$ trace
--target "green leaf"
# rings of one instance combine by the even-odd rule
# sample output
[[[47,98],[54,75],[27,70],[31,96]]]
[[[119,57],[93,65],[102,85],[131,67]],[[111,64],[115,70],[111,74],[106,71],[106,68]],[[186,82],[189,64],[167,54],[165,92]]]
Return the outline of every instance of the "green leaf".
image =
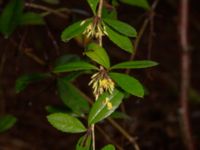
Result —
[[[84,61],[75,61],[77,62],[72,62],[65,64],[57,66],[53,69],[54,74],[55,73],[64,72],[76,71],[85,70],[97,70],[99,69],[95,66],[91,64]]]
[[[64,55],[63,55],[55,60],[54,64],[53,65],[55,68],[57,66],[66,64],[70,62],[80,61],[80,57],[78,55],[70,54],[66,54]]]
[[[117,90],[115,90],[112,95],[111,95],[107,93],[102,94],[93,105],[89,114],[89,118],[88,121],[89,125],[96,123],[102,120],[112,114],[118,107],[122,101],[122,100],[124,96],[122,93]],[[110,109],[107,104],[108,104],[108,102],[113,106]],[[108,101],[106,101],[107,99]]]
[[[60,112],[64,113],[68,113],[68,114],[72,112],[70,109],[65,106],[63,107],[55,106],[47,105],[45,108],[45,109],[49,114],[54,113],[60,113]]]
[[[76,146],[76,150],[91,150],[91,144],[93,143],[91,141],[92,137],[91,139],[91,134],[86,133],[85,135],[80,138]]]
[[[115,150],[115,147],[112,145],[110,144],[101,149],[102,150]]]
[[[9,129],[15,124],[17,120],[14,116],[10,115],[6,115],[1,117],[0,118],[0,133],[5,131]]]
[[[127,4],[139,7],[146,9],[149,9],[150,7],[147,0],[119,0],[122,2],[126,4]]]
[[[65,113],[53,113],[55,114],[51,114],[47,116],[47,118],[50,124],[54,127],[60,131],[68,133],[78,133],[85,132],[86,130],[86,129],[82,123],[76,118],[69,115]]]
[[[113,112],[110,116],[110,118],[117,119],[130,119],[132,118],[125,113],[118,111]]]
[[[114,72],[110,73],[109,74],[109,75],[123,90],[135,96],[139,97],[143,97],[144,95],[144,89],[141,83],[136,79],[135,78],[125,74],[117,73],[112,73]]]
[[[30,84],[34,82],[40,81],[49,77],[50,77],[50,74],[46,73],[32,73],[34,74],[24,75],[22,76],[17,79],[15,85],[15,89],[16,93],[20,93],[21,92]]]
[[[91,8],[94,15],[96,14],[97,4],[98,6],[99,0],[87,0],[88,3]]]
[[[23,14],[22,15],[20,18],[19,24],[22,25],[44,25],[45,23],[45,22],[42,16],[37,13],[32,12],[28,12]]]
[[[147,68],[152,67],[158,65],[158,63],[153,61],[143,60],[139,60],[137,61],[129,61],[120,63],[115,65],[110,68],[113,69],[136,69]]]
[[[111,2],[112,6],[116,7],[120,5],[119,4],[118,0],[111,0]]]
[[[74,81],[76,78],[85,73],[88,73],[85,71],[75,71],[77,72],[72,72],[70,73],[66,76],[62,78],[63,80],[68,81]]]
[[[117,19],[117,12],[116,8],[113,7],[112,10],[108,10],[107,8],[103,7],[102,12],[102,18],[108,18],[113,19]]]
[[[84,97],[82,92],[72,84],[61,78],[59,79],[58,80],[58,93],[60,97],[64,104],[68,107],[75,113],[79,115],[83,115],[82,114],[89,111],[89,105],[86,98]]]
[[[22,0],[10,0],[10,1],[6,6],[3,11],[0,18],[0,32],[6,37],[4,38],[8,38],[14,31],[19,23],[20,18],[23,12],[24,5],[24,1]]]
[[[88,45],[85,52],[84,53],[90,58],[94,61],[98,63],[99,64],[100,64],[106,68],[109,68],[110,66],[110,62],[109,57],[105,49],[97,44],[96,43],[92,43]]]
[[[68,27],[62,32],[61,37],[62,41],[67,42],[73,38],[83,33],[88,25],[91,23],[91,19],[86,19],[88,20],[80,21],[79,21],[73,24]]]
[[[60,0],[42,0],[45,2],[51,4],[59,4]]]
[[[120,34],[119,34],[111,29],[111,28],[106,25],[105,26],[105,30],[106,34],[110,40],[122,49],[130,53],[134,52],[133,51],[133,46],[131,40],[127,37]]]
[[[133,27],[126,23],[122,22],[118,20],[106,18],[105,18],[102,20],[112,28],[122,34],[126,36],[132,37],[136,37],[137,36],[137,32],[136,31]]]

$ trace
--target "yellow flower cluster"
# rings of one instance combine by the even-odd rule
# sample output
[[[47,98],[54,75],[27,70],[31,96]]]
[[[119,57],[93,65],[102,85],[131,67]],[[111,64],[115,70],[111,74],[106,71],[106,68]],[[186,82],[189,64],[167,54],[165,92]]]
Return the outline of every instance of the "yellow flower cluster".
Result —
[[[104,32],[104,30],[101,24],[102,23],[93,23],[89,24],[83,33],[85,35],[86,35],[87,38],[91,38],[95,37],[97,40],[100,36],[101,37],[105,35]]]
[[[115,87],[115,83],[112,80],[107,74],[101,72],[97,72],[99,73],[95,73],[91,78],[91,80],[89,84],[90,85],[92,85],[93,91],[93,93],[96,99],[98,99],[99,96],[104,92],[109,92],[111,95]]]

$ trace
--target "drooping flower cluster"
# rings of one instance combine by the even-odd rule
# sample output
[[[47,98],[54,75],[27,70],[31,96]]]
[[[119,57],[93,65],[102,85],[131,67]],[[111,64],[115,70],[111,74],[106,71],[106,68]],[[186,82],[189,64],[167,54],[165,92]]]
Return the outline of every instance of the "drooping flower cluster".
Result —
[[[84,32],[83,31],[84,36],[85,34],[87,38],[94,38],[98,39],[103,36],[105,35],[104,32],[105,29],[104,28],[101,23],[98,19],[99,18],[95,19],[94,20],[94,21],[88,25]]]
[[[109,92],[111,95],[113,92],[115,87],[115,83],[113,81],[108,75],[106,71],[102,66],[99,71],[99,72],[96,73],[92,75],[91,80],[89,84],[90,85],[92,85],[93,91],[93,93],[96,99],[98,99],[99,96],[104,92]]]

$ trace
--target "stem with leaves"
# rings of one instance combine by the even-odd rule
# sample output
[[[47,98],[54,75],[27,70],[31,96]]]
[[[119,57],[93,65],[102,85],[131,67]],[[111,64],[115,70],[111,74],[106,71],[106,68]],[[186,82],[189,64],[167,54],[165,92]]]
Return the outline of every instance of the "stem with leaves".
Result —
[[[103,0],[87,0],[93,12],[94,17],[79,21],[67,27],[62,33],[61,37],[64,42],[67,42],[73,38],[80,35],[89,40],[87,46],[85,47],[84,54],[94,62],[89,63],[85,61],[73,61],[55,66],[52,71],[55,74],[63,72],[84,71],[90,70],[93,74],[89,83],[92,87],[95,100],[90,110],[89,105],[75,87],[71,84],[71,80],[67,81],[59,77],[58,79],[58,87],[61,94],[61,98],[70,109],[76,113],[84,114],[83,110],[89,111],[88,122],[89,129],[87,130],[82,122],[75,117],[70,116],[69,114],[59,113],[55,113],[47,116],[48,121],[57,129],[64,132],[77,133],[86,132],[83,137],[81,137],[77,144],[77,150],[91,148],[95,150],[95,124],[109,117],[120,105],[126,93],[142,98],[144,95],[144,89],[141,83],[137,79],[132,76],[117,72],[118,69],[135,69],[146,68],[156,66],[157,62],[143,60],[139,61],[127,61],[111,66],[110,63],[110,58],[107,52],[103,47],[102,36],[106,36],[116,45],[121,49],[132,54],[133,50],[133,46],[130,38],[136,37],[137,33],[135,29],[127,23],[123,22],[112,16],[107,15],[107,18],[104,13],[102,17]],[[118,123],[111,119],[108,119],[109,123],[122,133],[125,138],[131,143],[132,143],[136,150],[139,149],[133,137],[123,128]],[[115,149],[113,145],[107,145],[103,150],[112,147],[112,150]],[[68,127],[68,122],[73,122],[73,128]],[[79,101],[75,101],[76,98],[79,98]],[[63,128],[63,124],[66,124],[65,128]],[[71,96],[71,100],[67,98]],[[146,3],[144,7],[147,7]]]
[[[102,12],[103,4],[103,0],[99,0],[99,5],[97,15],[96,17],[99,17],[97,19],[98,21],[101,20]],[[92,130],[92,144],[93,150],[97,149],[96,148],[95,143],[95,124],[92,124],[91,128]],[[102,46],[102,35],[101,35],[97,38],[99,38],[98,40],[99,44],[98,42],[99,46]],[[102,67],[101,65],[100,67]],[[95,100],[97,100],[96,98]]]

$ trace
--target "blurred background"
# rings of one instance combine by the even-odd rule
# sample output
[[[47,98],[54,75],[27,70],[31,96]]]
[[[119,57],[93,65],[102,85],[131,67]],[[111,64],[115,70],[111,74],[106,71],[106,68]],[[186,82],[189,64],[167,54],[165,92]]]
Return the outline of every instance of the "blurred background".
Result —
[[[80,134],[75,135],[62,133],[53,128],[48,122],[46,118],[48,113],[46,109],[48,105],[55,106],[64,106],[57,94],[54,79],[48,79],[32,83],[24,90],[20,93],[16,95],[15,86],[16,79],[23,75],[38,72],[47,72],[51,68],[51,64],[60,56],[68,54],[75,54],[83,58],[83,47],[84,43],[78,38],[64,44],[59,37],[65,27],[71,24],[75,21],[92,16],[89,6],[84,0],[61,0],[57,3],[53,4],[47,0],[26,0],[25,11],[32,11],[40,13],[49,13],[45,18],[45,25],[33,26],[21,26],[16,29],[9,38],[5,39],[2,33],[0,37],[0,116],[8,114],[14,115],[17,119],[13,127],[5,132],[0,133],[0,150],[69,150],[74,149]],[[136,28],[138,33],[147,22],[137,48],[137,52],[134,59],[150,59],[158,62],[159,66],[141,71],[135,70],[130,73],[137,77],[144,85],[147,91],[144,99],[139,99],[135,97],[131,97],[123,102],[127,116],[116,119],[130,134],[137,137],[139,146],[143,150],[182,150],[186,149],[183,141],[182,124],[180,116],[180,105],[181,59],[181,48],[179,40],[179,30],[178,25],[180,20],[179,16],[180,12],[180,2],[172,0],[161,0],[156,4],[154,0],[149,0],[150,5],[155,4],[154,10],[150,11],[120,3],[117,7],[118,17],[121,20],[128,23]],[[200,2],[196,0],[189,0],[189,42],[191,58],[191,85],[189,91],[189,120],[192,130],[192,135],[197,147],[195,148],[200,149],[199,141],[200,133],[200,73],[198,66],[200,66],[199,52],[200,46],[199,40],[200,26]],[[104,38],[104,45],[111,57],[112,64],[130,59],[130,54],[120,50],[106,38]],[[119,144],[123,146],[125,150],[133,149],[130,143],[116,130],[105,121],[100,124],[109,136]],[[89,75],[82,75],[73,83],[88,95],[92,96],[91,89],[87,84],[90,79]],[[101,133],[97,131],[97,146],[101,147],[107,143],[109,143]],[[2,12],[9,0],[0,0],[0,11]],[[66,8],[58,14],[51,11],[61,8]],[[37,4],[37,7],[30,7],[29,4]],[[108,2],[107,7],[110,7]],[[38,8],[40,6],[45,8]]]

